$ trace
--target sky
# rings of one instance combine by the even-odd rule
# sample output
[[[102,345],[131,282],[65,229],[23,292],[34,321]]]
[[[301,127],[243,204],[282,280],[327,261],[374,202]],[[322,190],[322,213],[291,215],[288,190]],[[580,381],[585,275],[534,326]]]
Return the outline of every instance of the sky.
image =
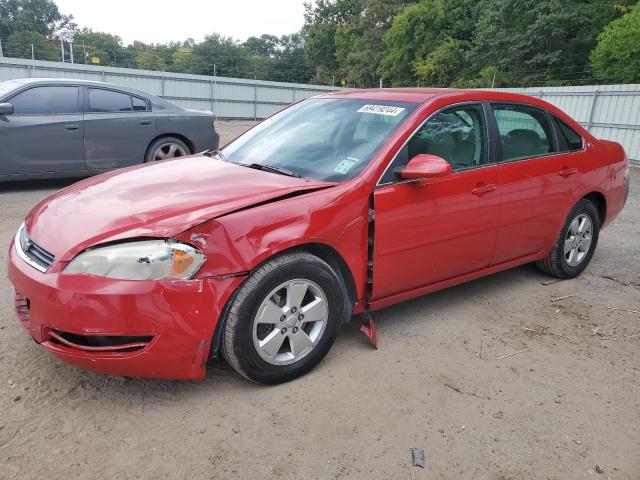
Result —
[[[104,0],[54,0],[62,14],[71,14],[80,28],[86,27],[120,36],[126,45],[138,40],[147,43],[164,43],[192,38],[197,41],[202,41],[207,34],[218,33],[242,41],[251,36],[258,36],[264,33],[280,36],[298,31],[303,24],[304,0]]]

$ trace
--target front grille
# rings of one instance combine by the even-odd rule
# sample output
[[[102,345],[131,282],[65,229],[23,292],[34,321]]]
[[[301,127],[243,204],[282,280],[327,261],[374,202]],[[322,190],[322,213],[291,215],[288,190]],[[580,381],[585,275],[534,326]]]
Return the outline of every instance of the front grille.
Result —
[[[51,253],[33,241],[28,234],[24,225],[24,223],[17,232],[15,240],[15,245],[18,252],[23,259],[32,266],[42,272],[46,272],[55,260],[55,256]]]
[[[55,256],[49,252],[32,241],[30,242],[28,249],[24,252],[29,258],[39,265],[46,269],[48,269],[51,265],[55,259]]]

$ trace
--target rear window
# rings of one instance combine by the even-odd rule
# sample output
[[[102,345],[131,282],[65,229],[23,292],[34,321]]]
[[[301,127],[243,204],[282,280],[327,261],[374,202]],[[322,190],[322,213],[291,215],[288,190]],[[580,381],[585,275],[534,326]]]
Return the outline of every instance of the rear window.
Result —
[[[492,106],[502,142],[503,161],[511,161],[542,156],[555,151],[553,143],[551,125],[543,111],[536,108],[517,104],[493,104]]]
[[[570,151],[577,151],[583,149],[583,141],[581,136],[572,128],[560,119],[556,118],[556,121],[559,128],[560,136],[560,143],[559,147],[561,152]]]
[[[147,104],[146,100],[123,93],[109,90],[89,88],[89,112],[120,112],[143,111],[147,111]]]

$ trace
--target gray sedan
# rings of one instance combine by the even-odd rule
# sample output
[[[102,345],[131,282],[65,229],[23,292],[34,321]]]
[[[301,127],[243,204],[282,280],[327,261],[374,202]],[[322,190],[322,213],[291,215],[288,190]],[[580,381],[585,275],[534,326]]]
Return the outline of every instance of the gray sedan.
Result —
[[[99,82],[55,79],[19,79],[0,83],[0,181],[40,178],[83,176],[140,163],[182,156],[218,147],[219,137],[214,128],[214,117],[212,113],[184,109],[160,98],[121,86]]]

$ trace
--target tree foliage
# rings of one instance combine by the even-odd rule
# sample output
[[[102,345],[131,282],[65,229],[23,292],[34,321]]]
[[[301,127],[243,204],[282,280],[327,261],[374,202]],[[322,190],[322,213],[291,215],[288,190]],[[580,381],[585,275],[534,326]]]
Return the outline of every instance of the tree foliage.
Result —
[[[591,55],[591,59],[595,75],[600,80],[613,83],[640,83],[640,8],[637,6],[622,17],[609,23],[599,35],[597,45]]]
[[[242,42],[213,32],[199,43],[191,39],[161,44],[148,44],[136,41],[126,46],[118,35],[86,29],[78,30],[72,16],[62,14],[53,0],[0,0],[0,35],[5,55],[30,58],[33,50],[36,59],[60,60],[60,42],[73,40],[75,61],[111,66],[305,83],[309,82],[357,87],[377,86],[381,79],[385,86],[449,86],[472,87],[558,85],[599,82],[639,81],[640,43],[639,8],[631,8],[637,1],[617,0],[316,0],[305,5],[304,24],[300,32],[279,37],[267,34],[252,36]]]

